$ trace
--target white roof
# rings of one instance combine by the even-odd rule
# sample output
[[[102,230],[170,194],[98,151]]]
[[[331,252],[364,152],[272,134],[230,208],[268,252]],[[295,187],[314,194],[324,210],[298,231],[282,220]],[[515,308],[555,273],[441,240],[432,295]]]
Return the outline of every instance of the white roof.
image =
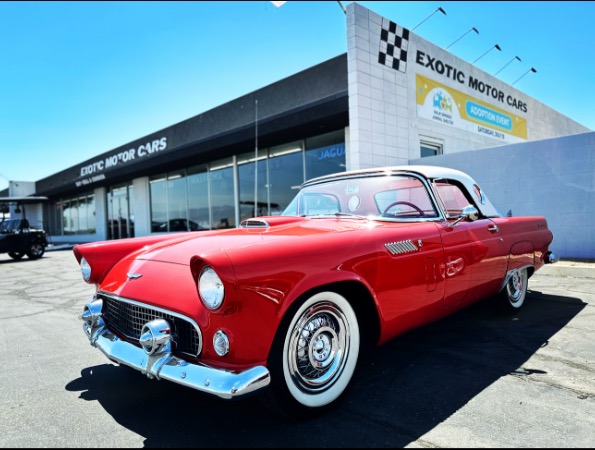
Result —
[[[319,182],[328,179],[345,176],[364,174],[404,172],[412,172],[430,180],[444,178],[460,182],[473,195],[475,190],[475,186],[479,186],[471,176],[459,170],[444,167],[427,165],[404,165],[400,166],[391,166],[356,170],[319,177],[305,183],[310,185],[310,182]],[[483,202],[476,200],[477,205],[483,215],[489,217],[493,217],[500,216],[500,214],[490,201],[481,187],[480,188],[483,195]]]

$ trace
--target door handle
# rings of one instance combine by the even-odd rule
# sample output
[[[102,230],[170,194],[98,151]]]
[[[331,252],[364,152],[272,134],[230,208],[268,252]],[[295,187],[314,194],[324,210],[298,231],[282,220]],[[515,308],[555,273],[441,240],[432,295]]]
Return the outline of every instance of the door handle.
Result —
[[[488,229],[489,232],[498,232],[499,230],[498,226],[494,224],[494,225],[489,226]]]

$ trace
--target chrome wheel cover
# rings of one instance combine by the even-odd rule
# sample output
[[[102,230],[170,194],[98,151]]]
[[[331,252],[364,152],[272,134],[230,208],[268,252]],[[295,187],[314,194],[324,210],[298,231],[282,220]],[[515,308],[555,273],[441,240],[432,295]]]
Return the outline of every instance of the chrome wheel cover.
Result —
[[[324,302],[311,307],[301,316],[292,333],[289,344],[288,364],[292,377],[297,385],[304,391],[313,392],[323,390],[334,383],[344,367],[346,357],[349,351],[349,343],[345,336],[349,330],[349,326],[343,313],[332,303]]]
[[[286,334],[283,353],[283,370],[287,388],[296,401],[307,407],[318,407],[326,405],[337,399],[344,391],[348,385],[355,370],[359,353],[360,338],[358,320],[352,307],[345,298],[335,292],[323,292],[315,295],[303,304],[294,317]]]
[[[522,269],[513,271],[507,283],[506,287],[508,299],[511,305],[516,308],[520,307],[524,301],[527,288],[527,273],[526,269]]]

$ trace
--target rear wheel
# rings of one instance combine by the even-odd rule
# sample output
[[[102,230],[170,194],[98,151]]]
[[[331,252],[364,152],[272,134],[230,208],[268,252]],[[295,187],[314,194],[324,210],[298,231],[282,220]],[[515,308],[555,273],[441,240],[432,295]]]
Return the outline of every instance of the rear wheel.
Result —
[[[9,252],[8,254],[11,258],[15,260],[19,260],[23,258],[24,254],[25,253],[19,252]]]
[[[506,284],[502,290],[498,295],[501,306],[506,310],[510,312],[519,311],[524,304],[528,287],[528,273],[526,268],[514,270],[510,275]]]
[[[290,320],[284,320],[275,340],[269,360],[271,372],[271,387],[274,400],[284,413],[294,416],[308,417],[329,407],[338,401],[346,390],[356,369],[360,347],[360,331],[357,317],[350,303],[342,296],[334,292],[322,292],[312,296],[299,306],[296,311],[289,315]]]

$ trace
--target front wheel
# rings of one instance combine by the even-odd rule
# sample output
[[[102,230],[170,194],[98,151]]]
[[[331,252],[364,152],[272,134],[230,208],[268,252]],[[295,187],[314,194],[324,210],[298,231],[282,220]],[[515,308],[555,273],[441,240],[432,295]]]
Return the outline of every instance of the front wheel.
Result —
[[[36,243],[32,243],[27,253],[28,258],[32,259],[36,259],[40,258],[44,255],[45,251],[45,249],[44,245],[38,242],[34,242]]]
[[[515,312],[521,309],[524,304],[528,287],[528,273],[526,268],[514,270],[510,275],[506,284],[498,296],[502,307],[509,312]]]
[[[289,315],[290,321],[285,320],[279,330],[269,359],[271,371],[271,387],[276,402],[283,411],[295,416],[304,416],[331,406],[340,398],[347,388],[356,369],[360,347],[360,331],[357,317],[350,303],[342,296],[334,292],[321,292],[307,299],[294,313]]]

